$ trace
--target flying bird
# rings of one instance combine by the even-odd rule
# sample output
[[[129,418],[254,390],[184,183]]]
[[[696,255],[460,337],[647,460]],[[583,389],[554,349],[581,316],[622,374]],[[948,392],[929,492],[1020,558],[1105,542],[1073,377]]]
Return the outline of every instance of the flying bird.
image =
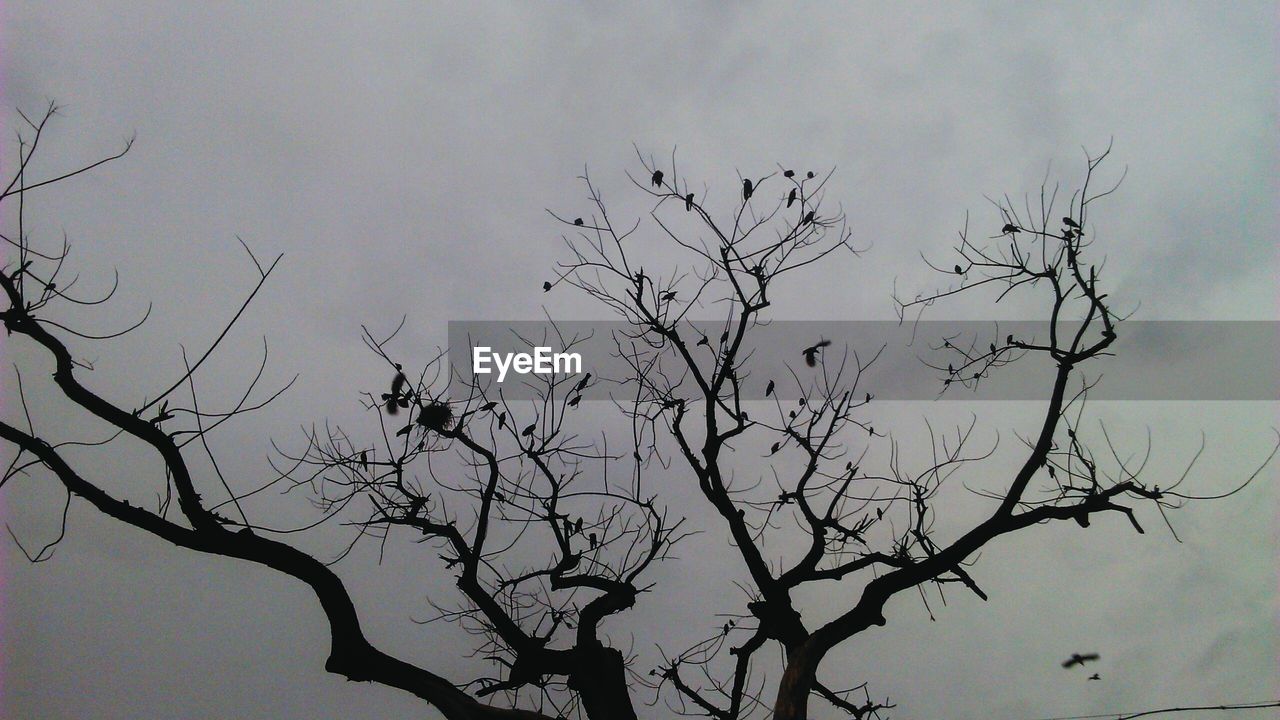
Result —
[[[1062,219],[1063,224],[1068,227],[1076,230],[1080,230],[1080,225],[1069,216],[1064,216]]]
[[[804,355],[806,364],[810,367],[815,367],[817,362],[817,353],[823,348],[831,345],[831,341],[822,338],[818,343],[803,350],[802,353]]]
[[[694,199],[695,196],[694,193],[690,193],[685,196],[685,201],[686,211],[691,211],[693,207]]]
[[[407,407],[408,403],[407,398],[402,396],[404,386],[407,382],[407,378],[404,374],[398,370],[396,375],[393,380],[390,393],[383,394],[382,398],[386,403],[385,407],[389,415],[396,415],[400,407]]]
[[[659,170],[655,170],[652,176],[651,181],[653,186],[660,187],[662,183],[664,175],[663,171]]]
[[[753,187],[751,179],[743,179],[743,198],[745,202],[750,199],[753,193]]]
[[[1100,680],[1100,676],[1099,673],[1095,673],[1093,674],[1086,679],[1089,681]]]
[[[798,192],[796,188],[792,188],[788,195],[786,208],[790,208],[797,198]]]
[[[1079,665],[1083,666],[1086,662],[1095,661],[1100,659],[1100,655],[1096,653],[1081,654],[1079,653],[1073,653],[1070,658],[1062,663],[1062,668],[1070,668]]]

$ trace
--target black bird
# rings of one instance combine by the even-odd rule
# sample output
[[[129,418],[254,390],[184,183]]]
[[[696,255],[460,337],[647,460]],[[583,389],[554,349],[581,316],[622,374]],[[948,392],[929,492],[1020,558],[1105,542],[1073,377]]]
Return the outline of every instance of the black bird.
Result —
[[[367,450],[362,450],[360,454],[360,464],[362,469],[368,470],[368,457]]]
[[[954,270],[957,275],[963,275],[964,273],[963,269],[962,268],[959,264],[954,265]]]
[[[771,447],[771,455],[776,453],[780,450],[782,442],[775,442]]]
[[[1069,216],[1064,216],[1062,219],[1063,224],[1070,228],[1077,230],[1080,230],[1080,225]]]
[[[1014,343],[1014,336],[1011,334],[1009,334],[1006,339],[1006,344],[1009,345],[1013,345]]]
[[[694,197],[695,197],[694,193],[690,193],[685,196],[686,211],[691,211],[693,207]]]
[[[992,342],[989,347],[990,351],[993,355],[996,351],[996,345]]]
[[[577,407],[581,400],[581,395],[575,395],[568,403],[568,407]]]
[[[1062,663],[1062,668],[1070,668],[1077,665],[1083,666],[1086,662],[1095,661],[1100,659],[1100,655],[1096,653],[1081,654],[1079,653],[1073,653],[1070,658]]]
[[[662,301],[672,301],[676,297],[677,291],[668,291],[661,294],[660,299]]]
[[[709,339],[707,336],[703,335],[700,340],[696,344],[696,346],[701,346],[705,345],[709,347]]]
[[[655,170],[652,176],[651,181],[653,186],[660,187],[662,183],[664,175],[663,171],[659,170]]]
[[[797,198],[798,192],[796,188],[792,188],[788,195],[786,208],[787,206],[789,209]]]
[[[536,429],[537,424],[536,422],[531,424],[525,428],[521,432],[521,436],[527,437],[532,435]]]
[[[577,226],[583,226],[584,222],[583,218],[579,217],[574,220],[574,225]]]
[[[586,386],[590,380],[592,375],[589,371],[579,382],[575,387],[574,391],[580,393]]]
[[[806,176],[808,179],[812,179],[815,177],[815,173],[812,171],[808,171],[810,172],[807,172]]]
[[[1002,234],[1012,234],[1017,233],[1020,231],[1018,227],[1011,223],[1006,223],[1002,229]]]
[[[769,397],[773,392],[775,388],[775,381],[770,380],[767,385],[765,391],[765,397]]]
[[[1100,680],[1100,676],[1099,673],[1095,673],[1093,674],[1086,679],[1089,681]]]
[[[549,281],[544,281],[543,288],[544,292],[549,292],[552,288],[552,283]]]
[[[750,199],[753,193],[753,185],[751,179],[743,179],[743,198],[745,202]]]
[[[382,399],[386,402],[386,410],[389,415],[396,415],[400,407],[407,407],[407,398],[403,398],[402,395],[404,386],[407,382],[407,378],[402,371],[400,372],[397,365],[397,373],[393,380],[390,393],[382,395]]]
[[[815,367],[817,362],[817,353],[823,348],[831,345],[831,341],[822,338],[818,343],[803,350],[802,353],[804,355],[806,364],[810,367]]]
[[[592,549],[596,549],[598,542],[597,537],[595,533],[591,533],[588,537],[589,544]]]
[[[567,517],[563,519],[563,533],[567,539],[569,537],[572,535],[572,525],[569,519]]]
[[[575,534],[580,534],[583,529],[583,518],[578,518],[575,522],[574,526],[574,530]]]
[[[493,410],[497,405],[497,401],[491,401],[480,407],[480,410],[485,412]]]
[[[498,416],[498,428],[502,429],[505,425],[507,415],[505,411],[501,411]]]
[[[783,174],[785,178],[793,178],[795,174],[793,170],[786,170]]]
[[[804,217],[802,223],[807,224],[813,223],[815,221],[816,211],[809,211]]]

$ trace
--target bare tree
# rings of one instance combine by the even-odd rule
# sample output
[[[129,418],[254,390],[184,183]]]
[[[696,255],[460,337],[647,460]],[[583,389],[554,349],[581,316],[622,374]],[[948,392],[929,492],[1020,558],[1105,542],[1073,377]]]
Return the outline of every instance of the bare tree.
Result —
[[[83,366],[70,344],[102,338],[51,319],[48,309],[60,303],[101,303],[110,298],[81,298],[59,278],[68,249],[37,251],[23,227],[24,195],[122,156],[128,150],[50,179],[28,178],[29,164],[56,109],[26,122],[16,171],[0,202],[17,203],[16,232],[3,236],[18,256],[0,275],[7,305],[0,315],[8,332],[53,360],[56,390],[113,435],[142,442],[162,460],[155,508],[133,506],[68,456],[75,441],[58,441],[27,412],[20,422],[0,421],[0,436],[16,449],[1,482],[46,472],[101,513],[181,547],[263,565],[307,584],[323,607],[332,635],[326,669],[345,677],[400,688],[429,702],[449,718],[636,718],[638,703],[661,703],[674,712],[728,720],[750,717],[809,718],[811,697],[852,718],[885,717],[894,703],[821,667],[831,650],[871,627],[885,624],[884,605],[905,590],[927,598],[952,583],[986,599],[971,558],[992,540],[1044,522],[1070,520],[1086,528],[1097,514],[1121,513],[1138,533],[1143,504],[1159,515],[1201,497],[1181,489],[1187,476],[1151,483],[1104,438],[1088,440],[1081,426],[1089,385],[1079,380],[1082,365],[1108,352],[1121,327],[1089,255],[1091,207],[1114,189],[1090,189],[1103,155],[1089,159],[1086,182],[1059,211],[1055,191],[1044,187],[1034,210],[997,202],[1002,230],[983,242],[962,233],[948,288],[898,302],[904,317],[957,293],[1041,294],[1052,321],[1048,339],[1010,337],[985,349],[947,339],[941,348],[953,354],[939,387],[973,383],[1022,356],[1047,355],[1057,367],[1043,415],[1011,477],[987,480],[992,509],[981,521],[952,536],[934,531],[939,489],[949,477],[992,456],[992,447],[973,449],[973,424],[917,450],[900,448],[872,423],[873,395],[859,383],[873,359],[837,353],[827,337],[795,350],[794,400],[781,401],[770,378],[765,402],[748,403],[752,359],[746,340],[769,316],[774,285],[815,265],[859,254],[843,214],[824,203],[828,175],[786,170],[742,178],[727,216],[708,206],[670,160],[664,167],[642,156],[643,178],[632,183],[653,201],[647,223],[616,225],[597,186],[583,177],[593,209],[586,218],[563,218],[569,255],[546,288],[573,287],[615,312],[629,329],[612,339],[629,372],[616,379],[615,407],[633,430],[626,439],[589,437],[575,420],[584,393],[606,378],[552,376],[539,386],[534,401],[513,401],[478,380],[459,385],[443,355],[416,363],[395,356],[393,338],[366,330],[364,340],[392,380],[364,395],[371,429],[357,434],[327,424],[306,434],[300,451],[280,450],[280,464],[265,478],[223,477],[206,437],[212,428],[275,399],[284,389],[260,392],[261,364],[239,400],[224,408],[202,407],[193,379],[277,266],[249,255],[255,274],[242,305],[205,353],[185,365],[177,381],[130,406],[114,403],[81,381]],[[349,523],[354,543],[408,532],[433,548],[436,574],[456,580],[458,603],[438,606],[431,622],[453,622],[470,633],[494,672],[471,678],[449,678],[379,650],[366,637],[348,590],[332,566],[282,541],[283,532],[251,519],[256,494],[277,485],[313,491],[321,522]],[[744,596],[716,633],[663,651],[656,668],[638,667],[637,653],[614,646],[606,629],[652,588],[646,574],[690,534],[653,488],[655,477],[690,477],[736,553]],[[641,266],[633,240],[644,226],[684,254],[685,264],[668,276]],[[837,585],[851,601],[827,622],[808,621],[797,592],[810,585]],[[717,308],[723,326],[717,340],[697,329],[688,316],[702,306]],[[892,447],[889,466],[872,470],[861,461],[872,442]],[[57,539],[36,553],[23,548],[32,561],[44,562]],[[209,459],[210,474],[191,470],[197,454]],[[583,339],[561,336],[560,345],[570,349]],[[28,407],[18,369],[19,400]]]

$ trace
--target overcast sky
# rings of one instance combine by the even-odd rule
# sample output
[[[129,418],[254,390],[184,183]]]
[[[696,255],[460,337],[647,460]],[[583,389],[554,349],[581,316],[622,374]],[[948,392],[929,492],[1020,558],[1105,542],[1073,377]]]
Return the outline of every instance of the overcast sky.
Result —
[[[1126,4],[689,4],[647,9],[589,4],[229,4],[10,3],[0,10],[5,138],[13,137],[13,107],[36,113],[50,98],[65,108],[46,140],[36,175],[96,159],[136,133],[136,146],[123,160],[31,199],[29,229],[44,243],[68,234],[85,288],[109,288],[113,266],[124,283],[111,308],[74,316],[90,328],[120,327],[155,303],[151,321],[125,340],[77,347],[97,367],[85,380],[126,405],[178,376],[181,346],[202,350],[254,280],[237,235],[263,257],[285,254],[278,271],[201,382],[212,398],[243,385],[264,335],[271,342],[269,381],[301,378],[284,400],[216,437],[245,488],[266,472],[271,438],[297,448],[300,426],[330,417],[368,428],[357,397],[386,374],[359,342],[362,323],[382,332],[409,316],[398,349],[410,357],[445,343],[446,321],[610,317],[572,293],[540,291],[565,249],[549,208],[573,218],[590,210],[579,178],[585,167],[623,217],[645,211],[624,171],[638,172],[635,147],[666,162],[672,152],[710,202],[731,203],[741,174],[762,175],[780,166],[836,171],[827,198],[844,206],[862,255],[817,270],[775,298],[776,318],[892,319],[892,289],[931,290],[938,282],[920,256],[943,261],[966,217],[985,234],[1000,221],[985,198],[1036,192],[1045,175],[1072,188],[1083,177],[1084,151],[1115,147],[1102,175],[1125,183],[1090,214],[1112,300],[1141,319],[1276,320],[1277,230],[1276,6],[1272,3]],[[1242,494],[1173,515],[1181,545],[1148,508],[1142,537],[1121,520],[1037,529],[984,550],[977,570],[992,601],[957,595],[930,620],[919,600],[895,599],[887,627],[857,638],[829,666],[900,704],[895,718],[1039,718],[1277,696],[1276,472]],[[253,567],[178,551],[74,504],[69,535],[51,562],[32,568],[5,539],[4,718],[397,718],[431,716],[423,704],[395,690],[348,683],[323,671],[327,628],[302,588]],[[1199,487],[1218,490],[1247,475],[1273,442],[1277,403],[1102,403],[1096,409],[1140,455],[1150,426],[1156,451],[1152,474],[1179,472],[1207,431]],[[449,600],[451,580],[425,548],[402,542],[381,567],[367,550],[339,564],[378,644],[457,680],[476,665],[458,659],[465,636],[412,624],[432,599]],[[654,646],[718,624],[733,570],[709,587],[679,562],[656,571],[663,585],[609,631],[652,663]],[[1036,403],[891,404],[884,421],[910,449],[924,422],[965,422],[970,411],[1011,450],[1040,407]],[[58,494],[35,482],[5,489],[6,519],[21,536],[44,539],[57,528]],[[108,485],[148,501],[155,467],[122,456],[93,467]],[[1056,666],[1067,653],[1101,651],[1103,682],[1085,684]],[[710,522],[684,555],[724,553],[725,536]],[[984,319],[996,312],[980,303],[941,307],[933,318]],[[64,406],[36,401],[45,428],[71,429]],[[276,506],[287,520],[309,517],[307,501],[291,495]],[[341,546],[325,535],[298,542],[324,556]],[[1014,306],[999,315],[1038,318],[1036,306]]]

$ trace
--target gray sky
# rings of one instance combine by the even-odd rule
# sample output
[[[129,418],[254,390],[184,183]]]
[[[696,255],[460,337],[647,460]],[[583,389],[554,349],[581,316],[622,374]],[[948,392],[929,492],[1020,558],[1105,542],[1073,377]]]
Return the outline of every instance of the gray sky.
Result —
[[[410,356],[443,344],[448,320],[607,317],[572,293],[543,294],[540,287],[565,249],[547,209],[585,215],[584,165],[624,218],[644,211],[623,170],[638,171],[633,144],[665,161],[677,145],[682,170],[723,203],[736,194],[738,172],[837,167],[827,197],[846,209],[863,256],[813,271],[830,302],[813,308],[801,283],[775,299],[780,319],[892,319],[891,289],[930,290],[938,282],[919,257],[944,258],[969,210],[975,229],[997,220],[985,198],[1034,192],[1048,169],[1069,188],[1083,176],[1083,150],[1116,146],[1103,175],[1126,180],[1091,216],[1113,298],[1142,319],[1276,319],[1276,14],[1274,4],[685,5],[657,10],[571,4],[235,5],[9,3],[2,12],[3,107],[34,110],[53,98],[66,108],[43,149],[42,171],[97,158],[137,132],[134,151],[114,165],[31,199],[32,232],[47,242],[67,231],[86,288],[108,288],[113,265],[125,283],[110,309],[74,316],[91,327],[119,327],[156,302],[151,322],[126,340],[80,348],[97,366],[89,381],[126,405],[178,374],[180,345],[201,350],[253,280],[237,234],[263,256],[286,255],[278,273],[201,382],[212,398],[244,385],[247,362],[269,336],[271,382],[302,376],[285,400],[216,437],[231,469],[246,479],[266,473],[270,438],[298,447],[299,426],[330,417],[361,428],[357,393],[385,380],[359,339],[361,323],[384,331],[409,314],[399,349]],[[1243,494],[1174,515],[1182,545],[1148,512],[1142,537],[1114,518],[1083,534],[1074,525],[1041,528],[984,550],[977,570],[992,601],[955,594],[932,623],[917,599],[895,599],[888,626],[857,638],[828,666],[900,704],[896,717],[1036,718],[1277,696],[1275,471]],[[4,710],[10,718],[420,718],[424,705],[398,691],[348,683],[322,671],[327,634],[312,600],[301,588],[256,568],[174,550],[74,505],[71,532],[52,562],[30,568],[9,542],[0,553],[7,578]],[[1276,403],[1101,403],[1095,410],[1139,454],[1149,426],[1158,452],[1152,474],[1178,472],[1208,431],[1200,487],[1222,488],[1248,473],[1272,443]],[[411,624],[429,610],[423,596],[448,601],[450,581],[421,547],[401,542],[380,568],[366,549],[341,564],[375,642],[454,678],[465,674],[460,633]],[[716,625],[732,578],[689,561],[659,568],[660,590],[608,629],[651,661],[653,645]],[[977,411],[981,429],[1010,452],[1038,405],[892,403],[884,420],[908,448],[922,436],[924,416],[945,426]],[[5,489],[6,519],[18,532],[42,538],[55,529],[59,496],[34,483]],[[150,497],[145,461],[127,457],[95,468],[120,491]],[[1080,649],[1102,652],[1104,682],[1085,684],[1057,669],[1057,659]],[[724,551],[725,536],[710,522],[684,555]],[[932,317],[988,318],[990,307],[959,302]],[[35,404],[47,428],[72,428],[61,405]],[[303,498],[271,500],[283,520],[309,517]],[[322,534],[298,542],[324,555],[338,551],[339,537]],[[1017,306],[999,315],[1038,318],[1035,308]],[[814,598],[815,617],[832,599]]]

